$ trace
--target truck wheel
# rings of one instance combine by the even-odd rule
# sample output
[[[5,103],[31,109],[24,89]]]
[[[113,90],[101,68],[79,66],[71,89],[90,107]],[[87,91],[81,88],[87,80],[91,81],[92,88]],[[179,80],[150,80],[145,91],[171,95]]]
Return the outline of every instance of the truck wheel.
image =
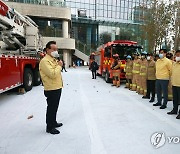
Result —
[[[39,86],[41,84],[41,80],[39,70],[38,68],[35,68],[34,73],[33,71],[34,75],[34,86]]]
[[[105,75],[105,79],[106,83],[109,83],[110,81],[109,75],[110,76],[108,71],[106,71]]]
[[[25,89],[25,91],[30,91],[32,89],[33,85],[33,74],[31,69],[27,68],[25,68],[24,73],[23,82],[23,86]]]

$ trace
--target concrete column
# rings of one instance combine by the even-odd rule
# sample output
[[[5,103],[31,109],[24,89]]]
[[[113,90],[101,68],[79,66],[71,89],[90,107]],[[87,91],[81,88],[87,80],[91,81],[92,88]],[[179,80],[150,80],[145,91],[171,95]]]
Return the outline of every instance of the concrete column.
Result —
[[[69,34],[68,33],[68,21],[64,20],[62,23],[62,30],[63,38],[68,38]]]
[[[114,41],[115,40],[116,30],[113,28],[111,32],[111,41]]]
[[[70,66],[72,62],[72,55],[70,51],[71,50],[63,50],[63,59],[65,63],[65,67],[68,68],[69,68],[69,64]]]
[[[72,65],[72,53],[70,49],[69,54],[69,63],[68,68],[70,64],[71,67]]]

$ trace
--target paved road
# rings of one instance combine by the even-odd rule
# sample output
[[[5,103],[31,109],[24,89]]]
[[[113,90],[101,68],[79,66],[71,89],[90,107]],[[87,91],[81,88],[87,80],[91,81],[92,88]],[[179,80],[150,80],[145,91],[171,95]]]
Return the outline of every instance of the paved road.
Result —
[[[59,111],[57,117],[59,122],[63,122],[64,126],[60,128],[61,134],[57,135],[53,135],[45,133],[45,123],[46,101],[43,92],[43,87],[39,86],[34,88],[29,92],[23,95],[17,95],[15,92],[0,94],[0,154],[134,154],[132,153],[145,154],[159,153],[168,154],[177,154],[180,150],[180,144],[170,144],[166,142],[164,146],[157,149],[153,147],[150,141],[151,135],[156,132],[164,132],[166,136],[180,136],[180,121],[175,119],[175,116],[170,116],[166,114],[172,107],[172,102],[169,102],[167,109],[163,110],[153,106],[146,100],[142,100],[141,97],[134,92],[124,89],[123,85],[119,88],[112,87],[108,84],[99,76],[96,81],[91,79],[91,73],[87,68],[81,67],[83,68],[69,69],[67,73],[63,73],[64,85]],[[27,119],[28,115],[33,115],[32,119]],[[162,138],[159,145],[164,143]],[[178,137],[174,140],[178,143]]]

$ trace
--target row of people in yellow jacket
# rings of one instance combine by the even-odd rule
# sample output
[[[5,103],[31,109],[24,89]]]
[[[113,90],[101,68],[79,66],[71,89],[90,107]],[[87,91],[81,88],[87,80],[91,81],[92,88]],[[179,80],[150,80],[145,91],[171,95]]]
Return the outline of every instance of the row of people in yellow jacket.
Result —
[[[151,85],[153,84],[155,88],[155,82],[156,78],[155,73],[156,71],[155,62],[152,54],[147,54],[146,52],[142,52],[141,57],[140,57],[138,53],[136,53],[132,56],[134,56],[134,60],[131,60],[131,56],[127,56],[127,61],[125,69],[126,73],[127,82],[126,83],[126,87],[132,90],[132,91],[136,91],[138,94],[142,94],[145,98],[147,95],[147,86]],[[154,91],[152,97],[154,97],[154,95],[155,89],[152,89],[154,87],[148,87],[151,89]],[[148,95],[150,95],[149,92],[148,90]]]
[[[144,52],[142,53],[140,57],[137,53],[133,55],[135,60],[131,61],[131,56],[127,56],[127,61],[125,70],[126,72],[126,76],[127,80],[126,87],[133,91],[135,91],[139,94],[142,94],[144,99],[145,98],[149,99],[151,100],[148,102],[154,102],[155,98],[155,90],[157,94],[157,103],[152,105],[155,106],[160,106],[160,109],[165,109],[167,106],[168,99],[173,99],[173,103],[174,107],[173,111],[167,113],[170,114],[177,114],[178,102],[180,100],[180,51],[178,50],[175,55],[175,61],[170,59],[166,49],[161,49],[159,52],[159,59],[155,62],[154,57],[152,54],[148,54]],[[177,90],[175,94],[174,93],[174,89],[176,89]],[[177,118],[178,120],[180,117],[180,115],[178,115]],[[178,97],[174,97],[178,94]],[[150,95],[151,94],[152,95],[150,99]],[[162,101],[162,97],[163,99],[163,104]]]

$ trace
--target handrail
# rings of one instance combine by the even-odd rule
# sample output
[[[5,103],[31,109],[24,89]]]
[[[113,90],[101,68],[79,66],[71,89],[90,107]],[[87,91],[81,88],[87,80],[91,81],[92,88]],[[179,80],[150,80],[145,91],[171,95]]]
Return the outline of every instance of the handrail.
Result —
[[[83,53],[89,56],[91,52],[93,52],[97,50],[90,47],[86,44],[82,42],[79,40],[75,39],[75,45],[76,49],[77,49]]]

